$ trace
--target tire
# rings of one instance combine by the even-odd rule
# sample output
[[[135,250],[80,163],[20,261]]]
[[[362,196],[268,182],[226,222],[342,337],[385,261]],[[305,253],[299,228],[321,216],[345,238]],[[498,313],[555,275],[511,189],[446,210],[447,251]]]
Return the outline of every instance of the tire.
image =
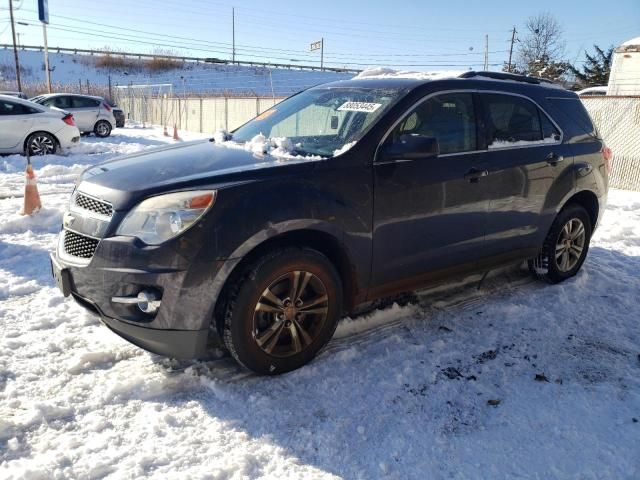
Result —
[[[311,361],[333,335],[342,310],[343,291],[340,278],[335,268],[325,256],[314,250],[303,248],[287,248],[274,251],[260,258],[244,270],[228,291],[223,314],[223,341],[230,353],[242,366],[259,374],[275,375],[297,369]]]
[[[25,150],[28,155],[33,156],[39,156],[57,153],[59,145],[57,139],[52,135],[46,132],[35,132],[29,136],[25,144]]]
[[[99,120],[94,127],[94,132],[97,137],[104,138],[110,136],[112,130],[112,126],[108,121],[104,120]]]
[[[589,215],[583,207],[577,204],[570,204],[561,211],[554,221],[538,257],[528,260],[528,266],[534,276],[549,283],[554,284],[561,282],[575,275],[580,269],[587,255],[592,232],[592,227]]]

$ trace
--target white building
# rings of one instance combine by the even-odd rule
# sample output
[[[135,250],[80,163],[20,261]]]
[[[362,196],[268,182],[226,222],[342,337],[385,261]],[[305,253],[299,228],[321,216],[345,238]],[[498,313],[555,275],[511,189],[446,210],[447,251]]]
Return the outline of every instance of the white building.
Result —
[[[615,50],[612,65],[608,86],[607,95],[640,95],[640,37],[635,38],[623,43]]]

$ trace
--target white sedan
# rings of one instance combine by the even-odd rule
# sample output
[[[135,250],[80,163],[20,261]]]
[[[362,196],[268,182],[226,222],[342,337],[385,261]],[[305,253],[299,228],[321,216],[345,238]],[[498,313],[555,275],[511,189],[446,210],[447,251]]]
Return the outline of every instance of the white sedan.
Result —
[[[49,108],[29,101],[6,95],[0,95],[0,154],[15,153],[22,153],[32,155],[41,155],[61,153],[80,140],[80,133],[74,121],[72,114],[58,109]]]

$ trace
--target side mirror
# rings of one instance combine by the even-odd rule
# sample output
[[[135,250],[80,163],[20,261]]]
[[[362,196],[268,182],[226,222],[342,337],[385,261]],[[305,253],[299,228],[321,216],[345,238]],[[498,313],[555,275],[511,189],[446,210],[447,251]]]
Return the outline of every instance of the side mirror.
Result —
[[[429,137],[415,134],[405,134],[400,136],[397,140],[382,147],[380,151],[382,161],[405,160],[415,160],[431,158],[438,156],[439,152],[439,148],[437,139],[433,137]]]

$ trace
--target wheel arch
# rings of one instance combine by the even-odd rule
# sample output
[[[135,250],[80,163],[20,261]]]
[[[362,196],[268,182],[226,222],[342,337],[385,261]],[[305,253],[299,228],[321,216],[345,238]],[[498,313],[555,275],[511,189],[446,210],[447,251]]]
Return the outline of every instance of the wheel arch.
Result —
[[[343,311],[350,311],[355,305],[355,298],[359,288],[357,277],[352,259],[347,249],[337,237],[326,231],[309,228],[303,228],[284,232],[268,238],[252,246],[237,261],[229,260],[234,263],[227,272],[215,301],[213,309],[214,319],[216,323],[222,318],[221,314],[225,306],[224,301],[226,293],[230,287],[243,274],[245,268],[263,255],[272,250],[293,247],[310,248],[319,252],[328,258],[337,271],[342,283],[343,293]]]
[[[597,225],[600,213],[600,204],[598,198],[595,193],[589,190],[583,190],[574,194],[564,202],[560,211],[570,204],[577,204],[585,208],[590,217],[592,232]]]

